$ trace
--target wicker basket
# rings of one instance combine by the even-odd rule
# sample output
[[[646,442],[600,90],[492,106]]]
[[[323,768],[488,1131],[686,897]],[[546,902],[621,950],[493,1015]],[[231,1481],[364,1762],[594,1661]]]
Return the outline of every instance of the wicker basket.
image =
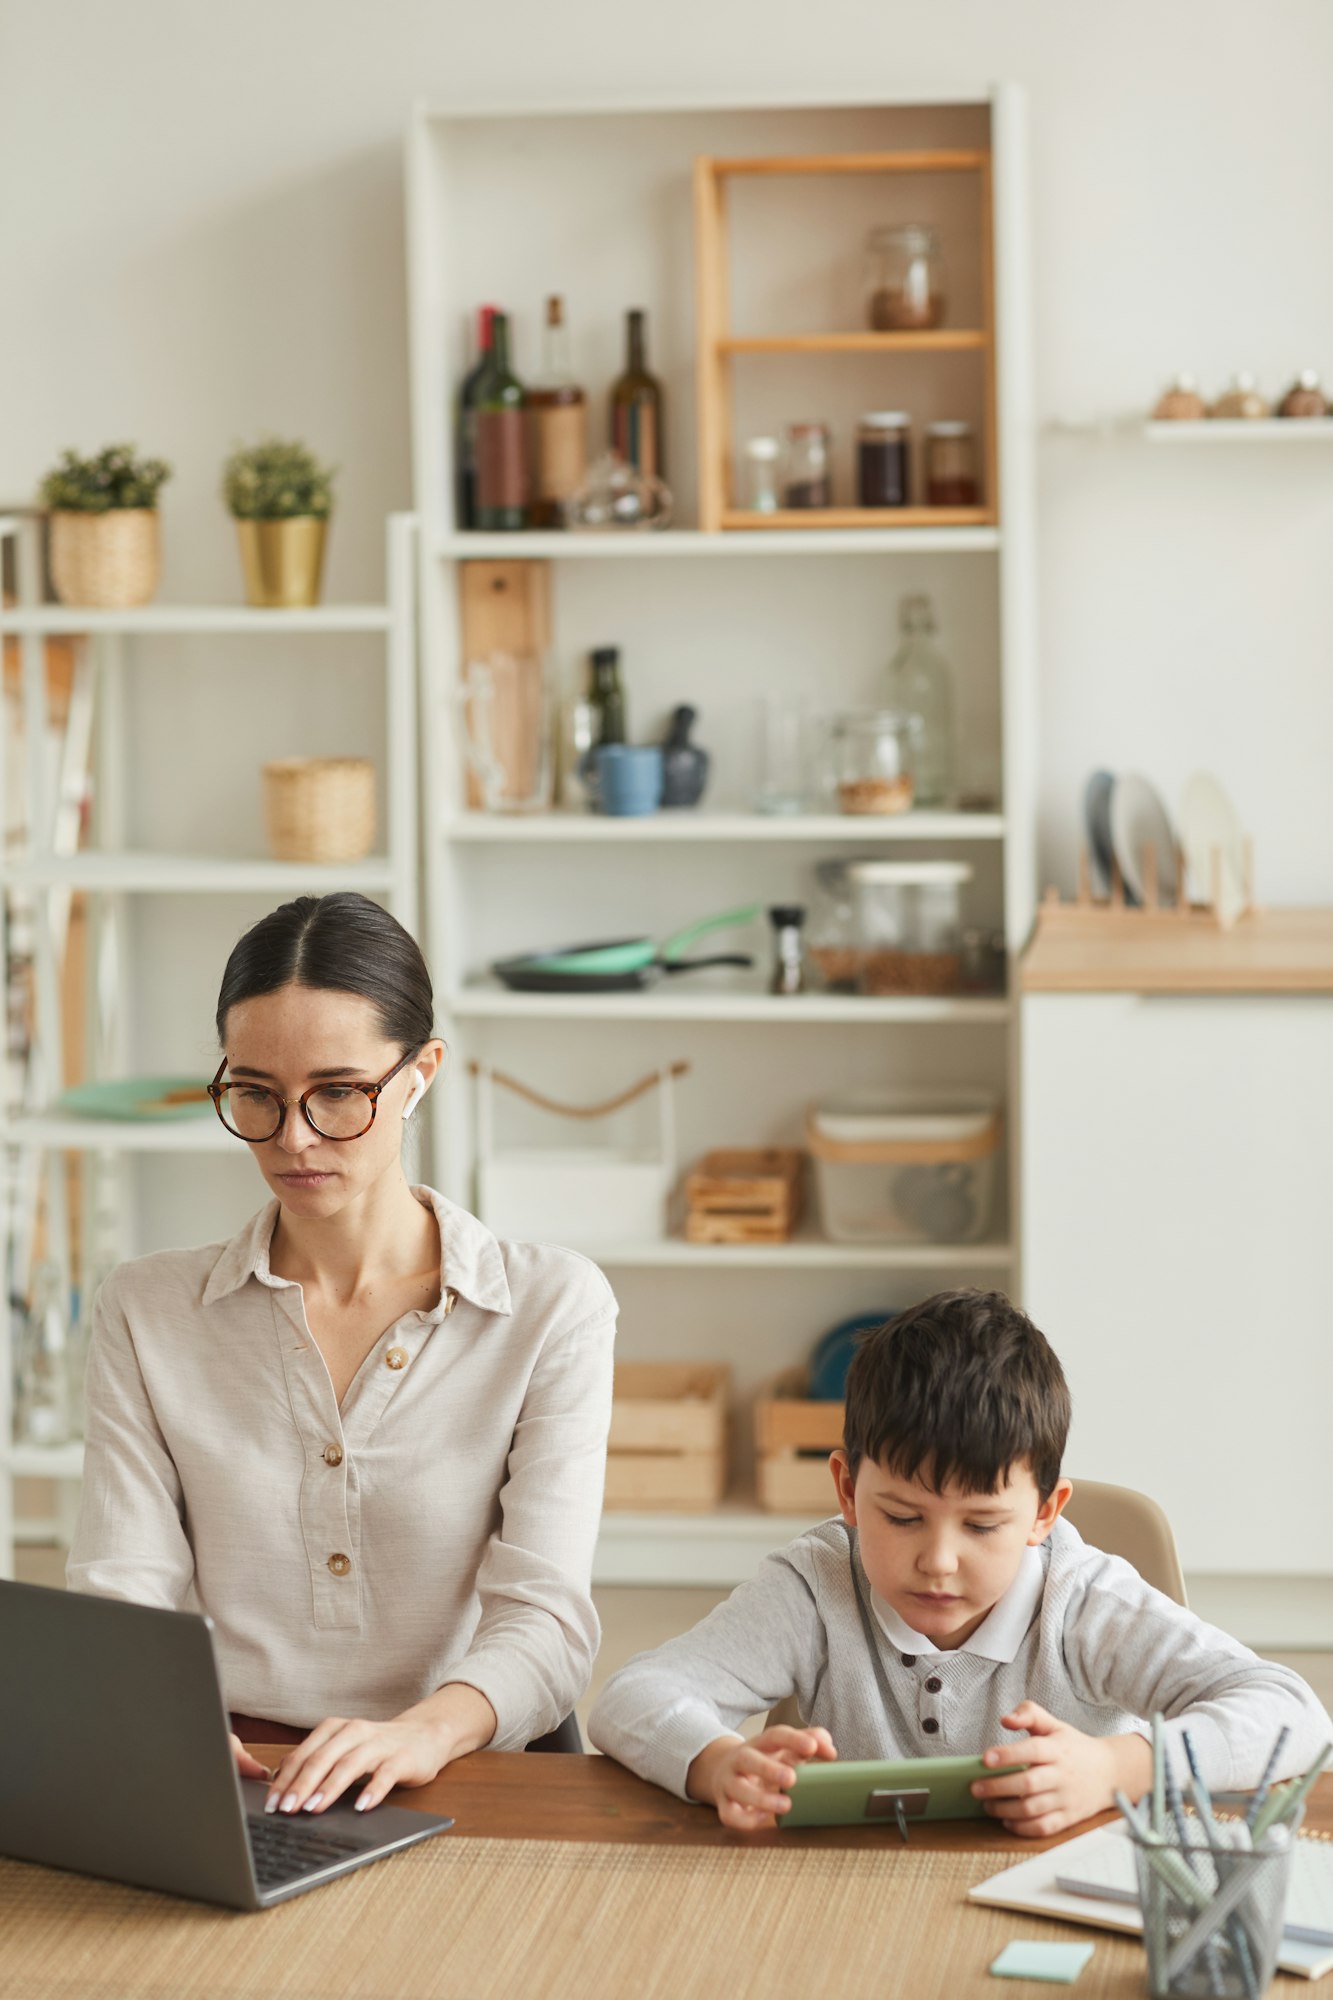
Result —
[[[371,851],[375,834],[375,780],[373,763],[363,758],[286,758],[263,765],[265,817],[269,844],[275,858],[286,861],[338,862],[358,860]]]
[[[111,609],[134,607],[151,601],[157,589],[160,571],[160,545],[158,511],[150,508],[126,508],[97,513],[58,509],[50,514],[50,570],[56,594],[64,604]]]

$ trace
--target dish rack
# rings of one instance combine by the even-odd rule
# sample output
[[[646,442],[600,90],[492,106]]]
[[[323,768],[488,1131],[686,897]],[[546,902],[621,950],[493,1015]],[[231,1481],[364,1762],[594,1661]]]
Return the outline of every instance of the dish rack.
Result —
[[[1065,900],[1056,887],[1048,887],[1039,907],[1042,927],[1049,930],[1063,923],[1081,928],[1088,924],[1129,927],[1143,923],[1227,929],[1258,911],[1254,896],[1254,842],[1246,836],[1243,848],[1242,901],[1234,917],[1222,914],[1221,883],[1223,863],[1221,849],[1212,849],[1210,894],[1207,902],[1191,902],[1187,892],[1187,872],[1183,854],[1177,846],[1176,857],[1178,892],[1174,901],[1161,900],[1156,847],[1146,846],[1142,856],[1143,900],[1138,905],[1129,902],[1119,865],[1111,863],[1109,895],[1100,897],[1093,893],[1091,862],[1087,847],[1080,847],[1076,895],[1072,901]]]

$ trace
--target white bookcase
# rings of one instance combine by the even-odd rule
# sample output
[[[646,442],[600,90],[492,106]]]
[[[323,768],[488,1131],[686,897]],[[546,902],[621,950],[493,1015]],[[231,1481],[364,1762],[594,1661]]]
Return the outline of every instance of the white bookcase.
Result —
[[[511,994],[486,975],[491,960],[513,951],[644,932],[660,937],[716,910],[809,899],[817,858],[876,850],[968,859],[976,869],[970,917],[1004,929],[1012,957],[1026,940],[1034,904],[1034,514],[1023,115],[1016,91],[911,99],[505,111],[420,108],[408,136],[408,185],[415,482],[422,537],[423,852],[427,939],[452,1061],[431,1101],[438,1181],[453,1199],[473,1203],[474,1138],[468,1058],[493,1062],[559,1099],[591,1101],[676,1058],[694,1066],[676,1092],[682,1169],[709,1146],[797,1143],[809,1099],[859,1081],[984,1082],[1017,1104],[1016,1037],[1009,999],[770,998],[760,975],[706,974],[621,996]],[[706,533],[697,528],[691,179],[694,157],[865,152],[982,145],[992,154],[999,525]],[[1018,1288],[1015,1118],[995,1240],[967,1249],[846,1249],[809,1234],[786,1246],[714,1248],[671,1240],[603,1250],[592,1217],[581,1247],[605,1266],[622,1301],[620,1353],[634,1359],[726,1361],[736,1378],[737,1495],[714,1515],[606,1515],[595,1572],[603,1582],[733,1583],[794,1529],[748,1501],[750,1404],[760,1382],[804,1357],[821,1331],[849,1313],[899,1306],[953,1280]],[[634,741],[657,740],[676,701],[699,709],[698,740],[714,752],[713,786],[701,810],[629,821],[559,813],[504,818],[465,810],[458,727],[460,565],[495,556],[551,562],[555,667],[567,692],[592,646],[619,644]],[[517,374],[535,374],[542,297],[565,295],[578,374],[589,392],[593,452],[605,447],[605,392],[619,368],[624,309],[647,308],[651,366],[667,390],[667,476],[677,502],[672,528],[648,535],[467,534],[453,517],[452,392],[471,361],[469,324],[483,299],[509,309]],[[826,709],[870,703],[896,644],[899,595],[924,588],[934,596],[958,684],[961,781],[998,801],[991,813],[916,814],[876,825],[845,818],[764,819],[750,811],[753,715],[764,691],[807,691]],[[838,324],[859,324],[861,242],[878,200],[872,178],[850,187],[803,180],[789,216],[755,222],[758,262],[745,282],[772,324],[799,293],[804,262]],[[845,411],[913,403],[922,364],[909,356],[783,357],[738,360],[738,419],[749,430],[831,412],[845,439]],[[969,360],[935,355],[930,393],[947,400]]]
[[[35,1076],[43,1102],[22,1107],[0,1101],[0,1142],[5,1162],[6,1268],[10,1270],[15,1234],[30,1228],[35,1188],[43,1186],[47,1251],[64,1272],[71,1266],[64,1162],[73,1153],[90,1162],[102,1219],[112,1205],[123,1255],[220,1234],[219,1215],[252,1213],[264,1196],[246,1152],[212,1117],[157,1124],[71,1117],[53,1107],[61,1066],[59,911],[72,890],[88,891],[91,977],[89,1056],[93,1076],[114,1076],[207,1060],[211,1004],[229,938],[286,896],[353,887],[381,900],[411,929],[417,925],[418,843],[416,702],[417,524],[404,514],[388,522],[386,601],[288,610],[158,604],[118,612],[35,603],[36,550],[13,521],[0,522],[0,532],[20,538],[20,602],[0,609],[0,641],[18,637],[22,682],[24,847],[0,857],[3,891],[26,892],[34,918]],[[263,758],[295,749],[348,749],[338,692],[377,658],[383,662],[380,852],[356,864],[311,865],[257,858],[263,840],[252,789]],[[73,851],[44,729],[46,638],[80,637],[83,696],[93,737],[93,840]],[[58,1516],[21,1524],[24,1540],[66,1533],[82,1462],[82,1446],[13,1442],[11,1316],[6,1312],[0,1337],[0,1574],[13,1574],[15,1478],[57,1480]],[[208,761],[217,760],[234,809],[218,813],[208,851],[136,850],[126,844],[154,788],[201,786]],[[141,641],[179,640],[168,652],[167,671],[206,677],[197,704],[208,725],[172,751],[170,772],[142,748],[139,674],[164,672],[162,652]],[[162,1018],[165,959],[175,954],[196,961],[198,1020],[173,1030]],[[295,720],[274,747],[273,675],[296,676]],[[160,1183],[154,1202],[135,1183],[159,1161],[175,1177],[182,1216]],[[11,821],[0,795],[0,826]]]

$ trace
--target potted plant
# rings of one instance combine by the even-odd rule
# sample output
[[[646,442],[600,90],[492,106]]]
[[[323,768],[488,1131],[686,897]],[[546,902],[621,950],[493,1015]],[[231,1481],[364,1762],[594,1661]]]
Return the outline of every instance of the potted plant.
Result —
[[[160,541],[156,498],[172,470],[163,460],[137,457],[134,445],[118,443],[87,459],[69,448],[42,482],[38,496],[50,515],[50,569],[56,593],[65,604],[122,609],[149,602],[155,594],[160,574]]]
[[[224,499],[237,524],[248,602],[257,607],[299,607],[318,602],[335,467],[321,465],[303,443],[268,437],[255,446],[238,448],[225,464],[223,488]]]

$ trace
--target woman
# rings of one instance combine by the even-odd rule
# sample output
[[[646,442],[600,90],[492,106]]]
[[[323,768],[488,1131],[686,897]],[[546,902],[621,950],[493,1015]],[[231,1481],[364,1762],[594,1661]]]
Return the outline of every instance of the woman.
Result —
[[[354,893],[286,903],[243,936],[227,963],[216,1012],[223,1060],[210,1091],[225,1126],[250,1149],[274,1198],[230,1243],[139,1258],[113,1271],[98,1295],[89,1369],[85,1485],[67,1576],[72,1589],[210,1613],[233,1730],[294,1745],[274,1775],[266,1809],[321,1811],[361,1778],[357,1807],[377,1805],[394,1784],[425,1784],[454,1758],[479,1747],[520,1748],[554,1728],[586,1688],[600,1633],[589,1590],[609,1423],[615,1299],[598,1268],[568,1250],[497,1241],[474,1217],[403,1175],[402,1128],[437,1075],[444,1051],[434,1033],[430,977],[414,940],[383,908]],[[233,1738],[242,1771],[264,1774]]]

